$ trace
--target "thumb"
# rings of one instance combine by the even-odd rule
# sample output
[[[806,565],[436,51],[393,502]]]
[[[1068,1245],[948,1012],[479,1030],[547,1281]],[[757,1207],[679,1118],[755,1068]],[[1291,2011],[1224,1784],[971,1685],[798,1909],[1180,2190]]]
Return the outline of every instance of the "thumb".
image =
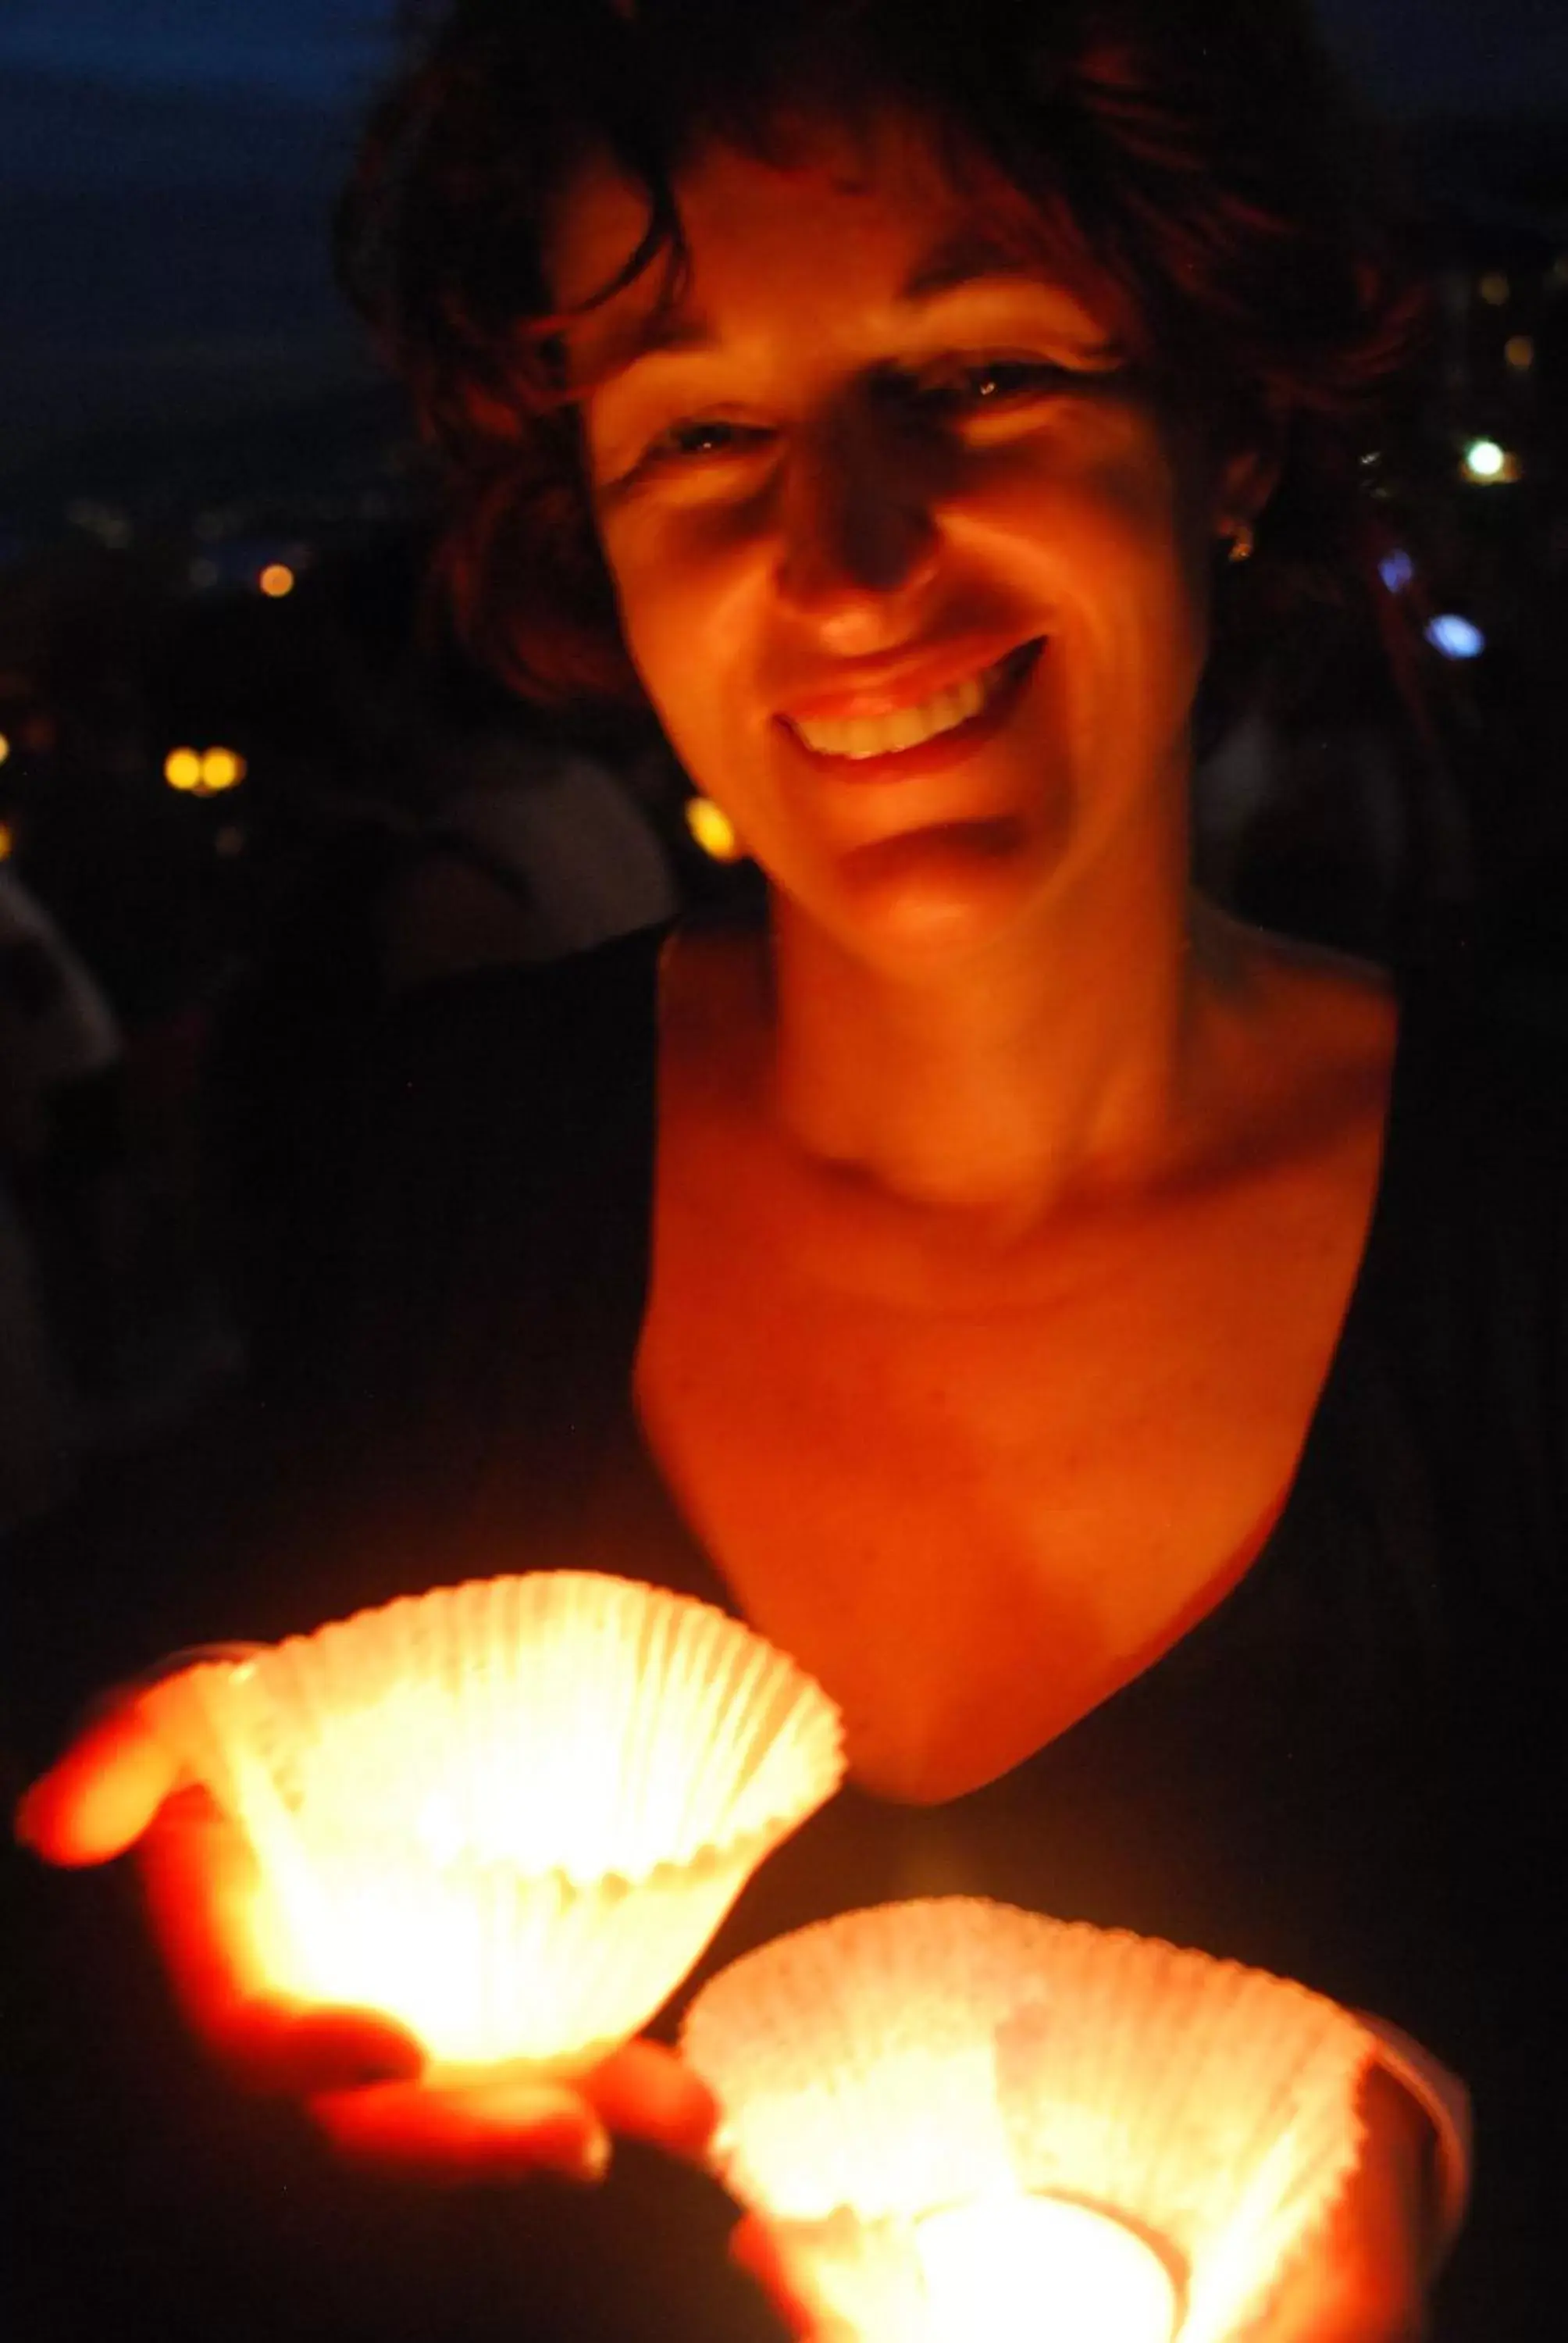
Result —
[[[134,1698],[93,1724],[23,1796],[13,1823],[18,1841],[48,1862],[67,1866],[89,1865],[112,1859],[137,1841],[179,1779],[178,1762],[152,1729]]]

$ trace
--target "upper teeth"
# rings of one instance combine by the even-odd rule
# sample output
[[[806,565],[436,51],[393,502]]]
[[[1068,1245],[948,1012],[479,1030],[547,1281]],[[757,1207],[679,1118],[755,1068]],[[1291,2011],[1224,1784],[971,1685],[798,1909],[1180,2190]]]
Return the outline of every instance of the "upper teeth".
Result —
[[[920,705],[886,715],[842,719],[792,719],[797,732],[809,748],[819,753],[859,759],[913,747],[966,722],[980,711],[1002,680],[1005,667],[1000,663],[980,675],[944,689]]]

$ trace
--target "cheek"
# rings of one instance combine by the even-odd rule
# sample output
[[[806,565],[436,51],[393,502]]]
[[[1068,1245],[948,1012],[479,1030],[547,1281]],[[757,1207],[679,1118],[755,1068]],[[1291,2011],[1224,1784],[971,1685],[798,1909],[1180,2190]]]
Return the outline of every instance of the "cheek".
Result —
[[[1058,576],[1063,590],[1118,580],[1125,587],[1141,577],[1169,582],[1181,566],[1174,479],[1159,449],[1143,435],[1113,433],[1095,447],[1030,439],[974,453],[967,466],[962,503],[964,520],[998,549],[1010,543],[1019,566]]]
[[[601,529],[601,541],[618,598],[623,637],[648,695],[670,730],[692,729],[710,736],[723,725],[735,696],[724,687],[749,672],[763,566],[754,524],[742,509],[715,504],[682,512],[623,519]]]

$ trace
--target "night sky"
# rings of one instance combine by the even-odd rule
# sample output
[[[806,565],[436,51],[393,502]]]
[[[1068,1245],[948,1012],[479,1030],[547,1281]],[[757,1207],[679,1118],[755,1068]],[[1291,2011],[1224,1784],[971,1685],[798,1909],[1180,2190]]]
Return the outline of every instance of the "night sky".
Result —
[[[354,372],[356,338],[329,287],[324,220],[362,102],[389,55],[389,0],[4,0],[0,47],[0,483],[39,447],[110,422],[169,417],[311,393]],[[1319,0],[1331,36],[1375,97],[1404,113],[1559,111],[1568,122],[1568,0]]]
[[[376,0],[8,0],[0,31],[0,70],[17,67],[105,79],[120,87],[237,88],[339,101],[383,54],[388,9]],[[1332,35],[1383,98],[1417,106],[1508,108],[1568,98],[1568,11],[1556,0],[1320,0],[1320,13]]]
[[[337,100],[382,54],[387,10],[372,0],[8,0],[0,33],[0,69],[17,66],[106,78],[121,86],[231,86]],[[1568,96],[1568,11],[1556,0],[1319,0],[1324,23],[1382,96],[1424,106],[1534,105],[1549,91]]]

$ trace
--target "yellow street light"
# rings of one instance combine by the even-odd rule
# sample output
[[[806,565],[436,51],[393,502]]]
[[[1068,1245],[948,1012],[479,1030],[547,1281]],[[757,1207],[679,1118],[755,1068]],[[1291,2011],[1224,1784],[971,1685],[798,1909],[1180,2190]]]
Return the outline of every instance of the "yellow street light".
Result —
[[[11,745],[9,739],[4,733],[0,733],[0,765],[4,765],[9,759],[11,752]]]
[[[164,774],[166,780],[170,787],[181,792],[192,792],[199,788],[202,770],[202,758],[190,747],[179,747],[170,751],[165,760]]]
[[[259,572],[256,582],[261,594],[270,598],[281,598],[292,592],[297,582],[296,574],[291,567],[282,561],[266,564]]]

